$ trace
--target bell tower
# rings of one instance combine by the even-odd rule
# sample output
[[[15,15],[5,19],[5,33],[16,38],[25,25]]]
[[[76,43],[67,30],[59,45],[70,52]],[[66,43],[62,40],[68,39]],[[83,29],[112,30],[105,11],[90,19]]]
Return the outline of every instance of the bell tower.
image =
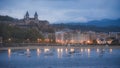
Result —
[[[34,17],[35,20],[38,20],[38,16],[37,12],[35,12]]]
[[[24,17],[25,20],[29,20],[29,15],[28,11],[27,11]]]

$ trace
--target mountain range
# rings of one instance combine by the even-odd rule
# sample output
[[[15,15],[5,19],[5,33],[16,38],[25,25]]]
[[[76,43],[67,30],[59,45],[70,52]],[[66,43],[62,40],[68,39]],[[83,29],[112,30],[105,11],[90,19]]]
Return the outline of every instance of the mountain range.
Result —
[[[87,31],[91,31],[104,32],[120,32],[120,19],[113,20],[109,19],[104,19],[102,20],[97,20],[89,21],[85,23],[79,22],[71,22],[63,23],[59,23],[53,24],[53,26],[61,29],[62,28],[67,28],[75,30]]]
[[[90,21],[84,23],[80,22],[72,22],[62,23],[65,24],[78,25],[82,25],[91,26],[95,26],[102,27],[115,26],[120,27],[120,19],[113,20],[109,19],[104,19],[100,20],[96,20]]]

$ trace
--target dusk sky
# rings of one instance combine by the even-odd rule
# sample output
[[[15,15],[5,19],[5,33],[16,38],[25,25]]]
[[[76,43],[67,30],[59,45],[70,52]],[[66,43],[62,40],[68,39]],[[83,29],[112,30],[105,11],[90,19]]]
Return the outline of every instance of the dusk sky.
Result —
[[[32,17],[33,17],[36,10],[38,13],[40,21],[41,20],[47,20],[51,22],[49,23],[60,22],[85,22],[93,20],[110,19],[116,19],[120,18],[120,0],[0,0],[0,15],[8,15],[13,17],[16,18],[22,19],[24,16],[27,10],[29,13],[31,18]]]

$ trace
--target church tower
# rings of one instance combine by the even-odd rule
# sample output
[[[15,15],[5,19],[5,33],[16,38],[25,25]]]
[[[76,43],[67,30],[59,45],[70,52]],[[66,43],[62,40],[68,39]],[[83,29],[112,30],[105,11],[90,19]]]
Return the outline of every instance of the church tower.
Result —
[[[38,16],[37,12],[35,12],[34,17],[35,20],[38,20]]]
[[[25,20],[29,20],[29,15],[28,11],[27,11],[24,17]]]

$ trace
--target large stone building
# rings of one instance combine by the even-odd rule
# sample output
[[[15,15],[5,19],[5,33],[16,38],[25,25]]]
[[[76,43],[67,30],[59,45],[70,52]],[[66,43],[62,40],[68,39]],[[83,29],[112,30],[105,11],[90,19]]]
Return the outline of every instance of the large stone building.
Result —
[[[23,19],[20,20],[15,23],[13,23],[17,26],[24,28],[30,28],[28,27],[32,28],[36,28],[41,29],[45,27],[45,28],[49,27],[49,22],[46,20],[40,20],[38,19],[38,15],[36,11],[33,18],[30,18],[29,13],[28,11],[27,11]]]
[[[27,11],[24,17],[24,20],[26,24],[35,23],[39,23],[38,15],[37,12],[35,12],[34,17],[35,18],[30,18],[29,15],[28,11]]]

